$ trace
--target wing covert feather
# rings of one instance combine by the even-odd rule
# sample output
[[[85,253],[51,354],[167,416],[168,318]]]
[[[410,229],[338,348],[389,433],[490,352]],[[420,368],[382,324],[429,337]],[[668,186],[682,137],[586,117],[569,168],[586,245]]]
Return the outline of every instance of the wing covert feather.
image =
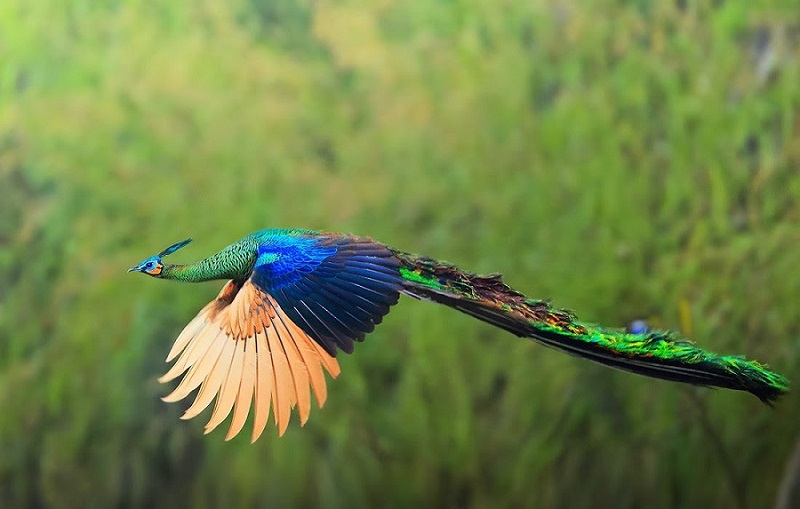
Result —
[[[364,334],[372,331],[374,327],[398,300],[403,281],[400,272],[400,261],[389,248],[368,238],[331,234],[286,237],[266,242],[258,247],[258,255],[251,279],[254,285],[270,295],[289,319],[334,357],[338,348],[350,354],[354,348],[354,341],[363,341]]]

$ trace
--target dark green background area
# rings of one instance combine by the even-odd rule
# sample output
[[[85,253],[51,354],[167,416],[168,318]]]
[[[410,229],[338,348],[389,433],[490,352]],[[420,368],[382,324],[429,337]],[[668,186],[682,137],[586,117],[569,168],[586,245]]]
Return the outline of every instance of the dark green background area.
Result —
[[[167,404],[158,399],[171,389],[155,381],[168,367],[163,361],[177,333],[219,289],[222,283],[176,284],[125,273],[127,268],[186,236],[196,238],[174,261],[198,260],[258,228],[289,227],[351,231],[480,272],[504,272],[508,283],[532,296],[575,310],[580,318],[620,327],[637,318],[680,331],[710,350],[755,358],[800,381],[800,11],[795,1],[726,2],[521,1],[142,1],[0,1],[0,506],[5,507],[530,507],[547,508],[800,507],[787,464],[800,434],[800,395],[792,391],[771,410],[746,393],[691,388],[617,372],[532,344],[440,306],[404,299],[353,356],[339,355],[343,375],[329,383],[329,400],[302,429],[295,418],[282,439],[272,427],[252,446],[246,431],[227,444],[222,430],[203,437],[204,415],[188,423],[178,418],[189,403]]]

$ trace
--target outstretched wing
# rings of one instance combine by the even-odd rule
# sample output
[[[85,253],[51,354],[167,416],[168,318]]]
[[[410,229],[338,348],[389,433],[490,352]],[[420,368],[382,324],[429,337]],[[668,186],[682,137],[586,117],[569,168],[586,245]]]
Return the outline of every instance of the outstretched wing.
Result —
[[[216,398],[212,415],[206,427],[206,434],[216,428],[232,411],[233,417],[226,441],[238,434],[246,421],[251,404],[254,408],[253,442],[261,435],[268,419],[271,406],[281,436],[287,428],[292,408],[297,406],[302,425],[307,421],[311,404],[309,385],[321,408],[327,396],[323,367],[335,378],[340,372],[335,356],[336,346],[351,353],[354,340],[362,340],[398,300],[400,285],[399,262],[387,248],[368,239],[336,236],[287,236],[273,239],[259,247],[257,261],[251,277],[243,282],[229,281],[216,299],[203,308],[178,337],[167,358],[168,362],[178,357],[176,363],[159,381],[163,383],[185,374],[179,385],[163,400],[173,402],[185,398],[199,386],[194,402],[181,418],[188,419],[196,416]]]
[[[178,387],[163,400],[173,403],[186,397],[200,385],[200,389],[191,406],[181,418],[188,419],[200,414],[216,396],[214,409],[204,431],[211,432],[233,411],[233,417],[226,441],[240,432],[246,420],[252,403],[254,407],[253,443],[262,434],[267,422],[271,406],[280,435],[286,431],[292,407],[297,406],[302,424],[307,421],[311,404],[309,384],[321,408],[327,397],[323,366],[334,379],[340,371],[337,361],[287,317],[276,301],[249,281],[242,283],[229,281],[215,300],[202,309],[179,336],[167,357],[168,362],[178,357],[174,365],[159,381],[165,384],[186,372]]]
[[[254,284],[268,292],[295,323],[323,346],[329,354],[336,355],[336,347],[352,354],[354,340],[361,341],[375,326],[398,300],[402,282],[399,268],[400,262],[387,247],[368,238],[337,235],[284,238],[260,245],[252,279]]]

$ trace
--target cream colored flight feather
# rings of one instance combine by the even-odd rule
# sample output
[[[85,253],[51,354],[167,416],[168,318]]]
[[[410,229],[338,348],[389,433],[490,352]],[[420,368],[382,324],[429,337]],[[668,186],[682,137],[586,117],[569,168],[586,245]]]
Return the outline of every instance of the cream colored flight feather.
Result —
[[[207,434],[234,412],[226,440],[230,440],[242,430],[252,405],[254,412],[253,443],[259,438],[265,428],[271,408],[280,436],[287,430],[292,408],[297,407],[301,425],[307,421],[311,406],[311,389],[321,409],[327,397],[326,383],[322,367],[335,379],[341,371],[335,358],[291,321],[273,298],[247,280],[241,286],[233,281],[228,282],[214,301],[205,306],[180,334],[168,355],[167,362],[177,359],[169,371],[158,380],[163,384],[185,374],[176,389],[163,399],[169,403],[184,399],[199,386],[194,402],[181,418],[188,419],[195,417],[216,399],[210,419],[205,428]]]

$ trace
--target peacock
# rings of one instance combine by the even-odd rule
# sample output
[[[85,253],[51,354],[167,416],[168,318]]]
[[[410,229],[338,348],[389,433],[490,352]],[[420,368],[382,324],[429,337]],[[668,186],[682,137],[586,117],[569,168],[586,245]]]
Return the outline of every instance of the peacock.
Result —
[[[171,403],[184,399],[199,387],[194,401],[181,418],[192,419],[216,400],[204,432],[211,432],[233,413],[226,441],[242,431],[252,407],[253,417],[252,443],[262,435],[271,412],[280,437],[287,430],[292,410],[296,407],[301,425],[306,424],[312,404],[312,392],[320,409],[327,399],[325,371],[334,379],[340,374],[336,351],[353,352],[355,343],[374,330],[402,294],[415,298],[444,304],[514,334],[596,362],[646,376],[697,385],[748,391],[769,405],[787,390],[787,379],[759,363],[736,356],[724,356],[702,350],[674,332],[651,330],[642,323],[626,329],[614,329],[579,321],[572,312],[552,306],[549,302],[529,298],[505,284],[499,274],[479,275],[462,270],[452,264],[394,249],[367,237],[299,229],[267,229],[250,234],[202,261],[187,265],[166,263],[162,260],[192,241],[180,241],[128,270],[163,279],[191,282],[228,280],[216,298],[201,309],[178,336],[166,359],[175,363],[159,380],[162,384],[183,377],[175,388],[164,400]]]

